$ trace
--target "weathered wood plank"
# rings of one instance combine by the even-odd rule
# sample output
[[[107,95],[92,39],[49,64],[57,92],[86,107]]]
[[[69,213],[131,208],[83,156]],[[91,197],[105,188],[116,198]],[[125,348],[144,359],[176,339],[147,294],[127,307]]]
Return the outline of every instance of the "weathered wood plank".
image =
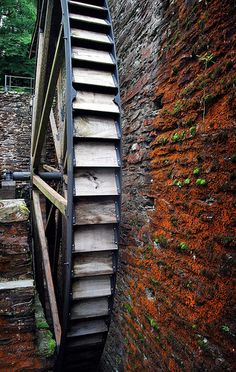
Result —
[[[98,251],[115,250],[119,249],[117,243],[115,243],[115,233],[113,225],[97,225],[93,226],[81,226],[76,228],[74,232],[74,236],[75,252],[91,252]]]
[[[109,52],[92,49],[85,48],[79,47],[72,47],[72,58],[88,62],[101,63],[110,65],[114,65],[114,62],[110,53]]]
[[[75,206],[75,213],[76,225],[100,224],[111,223],[117,223],[117,219],[115,206],[115,202],[112,200],[95,199],[97,200],[80,200],[76,201]]]
[[[65,198],[64,198],[57,192],[39,177],[40,176],[33,175],[33,183],[45,196],[47,198],[61,211],[61,213],[65,215],[66,213],[67,202]]]
[[[74,300],[81,299],[89,298],[102,297],[111,295],[111,288],[110,277],[108,276],[103,276],[105,277],[87,278],[81,278],[73,283],[72,288],[73,298]]]
[[[73,77],[74,77],[73,81],[76,83],[80,84],[97,86],[104,87],[115,88],[116,86],[115,81],[111,72],[101,71],[96,70],[77,67],[73,68]]]
[[[89,321],[84,321],[79,323],[79,328],[77,324],[71,327],[71,329],[68,333],[67,337],[76,337],[83,336],[91,334],[101,333],[103,332],[107,332],[108,330],[107,326],[104,320],[87,320]]]
[[[46,164],[44,164],[43,167],[43,169],[49,172],[60,172],[60,170],[54,167],[50,166]]]
[[[60,163],[60,157],[61,155],[60,150],[60,145],[59,136],[55,120],[54,114],[52,109],[51,108],[50,117],[50,122],[52,134],[55,148],[57,158],[57,162]]]
[[[107,20],[99,18],[93,17],[88,16],[79,14],[70,13],[69,15],[70,19],[77,20],[79,21],[88,23],[98,25],[109,26],[109,22]]]
[[[67,367],[66,371],[68,372],[83,371],[87,371],[85,372],[91,371],[91,368],[96,364],[98,363],[94,362],[99,360],[101,355],[101,348],[93,348],[89,349],[91,350],[82,348],[82,350],[80,349],[75,353],[71,348],[67,348],[65,355],[65,364]],[[89,337],[87,336],[83,336],[83,338]],[[71,341],[71,338],[67,339]]]
[[[71,319],[80,319],[100,316],[104,316],[108,315],[108,299],[106,298],[95,298],[97,299],[92,299],[82,300],[78,302],[76,302],[72,305],[71,314]]]
[[[90,92],[78,91],[80,92],[77,92],[76,98],[73,102],[73,108],[82,110],[91,111],[103,112],[112,113],[119,113],[119,109],[118,105],[114,102],[114,95],[103,94]]]
[[[93,138],[116,139],[118,139],[118,134],[117,132],[115,120],[106,118],[102,118],[97,116],[76,116],[74,119],[74,137]]]
[[[42,257],[46,283],[48,294],[50,306],[51,313],[53,321],[53,325],[57,346],[59,347],[61,339],[61,328],[59,318],[58,311],[55,294],[51,271],[49,256],[48,251],[48,246],[45,234],[43,220],[42,213],[40,205],[40,201],[39,192],[33,190],[33,203],[34,219],[35,227],[37,230],[38,240],[41,251]]]
[[[74,257],[73,264],[74,277],[78,277],[90,276],[101,275],[112,274],[114,270],[113,271],[112,253],[108,251],[104,252],[101,252],[82,254],[78,256]]]
[[[114,169],[102,169],[96,168],[98,169],[77,169],[74,174],[75,190],[76,196],[101,196],[118,195],[117,187],[116,182],[116,177]]]
[[[79,5],[77,6],[83,7],[88,9],[91,8],[89,9],[100,10],[105,10],[105,8],[103,7],[91,4],[87,4],[82,2],[70,0],[69,3],[75,5]]]
[[[92,252],[96,251],[117,250],[119,246],[115,242],[115,233],[113,225],[95,225],[93,226],[81,226],[76,228],[74,234],[75,252]]]
[[[60,148],[61,160],[62,164],[64,162],[64,158],[66,151],[66,119],[66,73],[65,60],[63,59],[57,83],[57,110],[58,126],[58,130],[60,142]]]
[[[40,118],[42,111],[44,99],[45,84],[48,59],[49,44],[51,27],[51,22],[53,10],[53,3],[48,1],[47,6],[44,32],[39,33],[38,47],[36,72],[35,87],[35,95],[33,104],[32,127],[31,153],[33,156],[33,150],[35,145],[39,126],[40,122]]]
[[[106,142],[99,142],[87,141],[85,142],[77,142],[74,147],[75,157],[75,163],[76,167],[118,167],[117,155],[114,143]]]
[[[100,33],[84,30],[82,30],[73,28],[72,27],[71,32],[72,37],[77,38],[82,40],[91,41],[103,44],[110,45],[112,44],[112,42],[108,35]]]
[[[61,28],[59,34],[55,53],[52,67],[49,79],[47,91],[44,100],[44,104],[41,117],[40,122],[37,133],[35,133],[37,138],[35,142],[35,145],[33,149],[33,158],[32,162],[34,167],[37,168],[40,163],[40,157],[46,133],[46,130],[52,105],[57,81],[60,69],[63,56],[63,45],[64,41],[62,36],[63,32],[62,27]]]
[[[83,338],[79,339],[73,339],[71,338],[67,339],[67,344],[69,349],[77,348],[81,346],[87,346],[98,345],[102,343],[104,334],[102,332],[101,334],[97,334],[85,336]]]

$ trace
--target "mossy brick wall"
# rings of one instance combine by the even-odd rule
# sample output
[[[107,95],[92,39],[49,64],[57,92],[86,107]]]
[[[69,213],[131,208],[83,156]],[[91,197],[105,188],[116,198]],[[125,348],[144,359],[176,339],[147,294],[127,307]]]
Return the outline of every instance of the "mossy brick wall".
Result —
[[[103,360],[103,370],[150,371],[235,371],[235,339],[236,331],[234,315],[235,309],[235,200],[233,196],[235,189],[235,108],[235,2],[230,0],[192,1],[162,1],[110,0],[119,59],[123,115],[123,130],[124,138],[122,243],[120,253],[120,268],[114,312],[114,317]]]

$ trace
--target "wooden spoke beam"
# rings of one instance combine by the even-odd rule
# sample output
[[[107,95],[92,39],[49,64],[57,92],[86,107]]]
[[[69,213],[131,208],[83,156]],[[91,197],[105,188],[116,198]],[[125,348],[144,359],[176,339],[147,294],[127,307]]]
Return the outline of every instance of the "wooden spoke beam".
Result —
[[[57,128],[55,119],[54,114],[52,109],[51,108],[50,117],[50,122],[53,138],[55,148],[58,164],[60,163],[60,145],[58,129]]]
[[[40,159],[43,146],[46,133],[47,126],[50,114],[54,96],[57,81],[59,73],[61,67],[61,63],[63,56],[63,39],[62,34],[63,32],[61,27],[59,34],[58,40],[55,53],[52,67],[45,99],[41,117],[37,137],[33,151],[33,157],[32,161],[33,165],[33,168],[37,168],[40,164]]]
[[[39,192],[33,190],[33,204],[35,227],[37,231],[39,246],[41,251],[45,276],[45,280],[49,299],[54,331],[57,346],[58,350],[60,345],[61,339],[61,327],[59,319],[58,311],[55,294],[49,258],[47,240],[45,234],[42,213],[40,205],[40,201]]]
[[[56,208],[54,204],[51,204],[51,205],[48,215],[46,223],[45,231],[47,235],[47,232],[50,225],[52,219],[55,213],[55,210]],[[56,192],[60,191],[59,190],[59,183],[57,186]]]
[[[50,36],[52,15],[53,7],[53,1],[48,1],[45,20],[45,24],[44,31],[39,33],[38,47],[37,58],[36,83],[35,88],[35,95],[33,107],[32,132],[32,144],[31,153],[33,156],[33,150],[35,145],[36,139],[36,135],[38,131],[38,127],[40,122],[40,118],[42,110],[44,97],[45,87],[46,74],[48,61],[49,47]]]
[[[59,76],[57,84],[57,102],[58,122],[59,122],[58,129],[61,145],[60,143],[60,147],[61,161],[63,162],[64,157],[66,149],[66,119],[64,103],[65,97],[65,88],[66,90],[65,83],[66,83],[63,77],[64,66],[62,66]]]
[[[66,211],[67,203],[66,199],[64,198],[37,175],[33,175],[33,184],[43,193],[45,197],[51,201],[60,211],[63,215],[66,215]]]
[[[46,164],[44,164],[43,167],[43,169],[49,172],[58,172],[59,174],[60,170],[58,169],[53,167]]]

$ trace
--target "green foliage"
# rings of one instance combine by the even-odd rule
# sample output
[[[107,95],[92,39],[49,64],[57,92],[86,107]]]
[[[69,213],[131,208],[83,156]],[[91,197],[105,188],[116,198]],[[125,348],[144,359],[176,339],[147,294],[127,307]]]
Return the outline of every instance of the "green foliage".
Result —
[[[212,54],[206,54],[208,53],[204,54],[204,55],[199,57],[200,61],[204,63],[206,67],[208,67],[215,63],[215,56]]]
[[[199,186],[205,186],[207,183],[208,182],[204,179],[199,178],[196,180],[196,184]]]
[[[182,242],[180,242],[179,245],[180,250],[188,250],[189,248],[190,247],[186,244],[188,243]]]
[[[52,334],[51,334],[49,339],[48,342],[48,356],[52,356],[54,353],[56,346],[56,341],[52,338]]]
[[[175,228],[178,224],[178,218],[174,216],[173,215],[170,219],[170,220],[174,227],[175,225]]]
[[[191,183],[191,179],[190,178],[186,178],[184,181],[185,186],[186,185],[189,185]]]
[[[139,341],[144,342],[145,340],[145,339],[144,335],[140,332],[138,334],[138,340],[141,340]]]
[[[124,305],[124,309],[127,310],[128,313],[131,313],[132,312],[132,308],[130,304],[129,303],[125,303]]]
[[[223,325],[221,328],[223,332],[228,333],[230,332],[230,329],[227,325]]]
[[[196,134],[196,126],[194,126],[190,128],[190,133],[193,138]]]
[[[4,0],[4,2],[0,2],[0,83],[3,84],[4,76],[6,74],[25,76],[33,76],[34,70],[34,61],[30,60],[28,56],[28,51],[31,41],[31,37],[34,27],[36,13],[35,0]]]
[[[181,132],[183,133],[174,133],[174,134],[171,139],[172,139],[172,143],[173,141],[174,143],[183,141],[186,137],[186,132]]]
[[[154,319],[149,316],[147,316],[149,322],[152,328],[157,331],[159,330],[159,327],[157,323]]]
[[[199,347],[203,348],[203,349],[207,347],[208,343],[208,341],[206,337],[202,337],[201,335],[197,336],[199,337],[198,343]]]
[[[163,235],[159,235],[161,236],[155,237],[154,242],[155,245],[159,248],[164,247],[164,249],[167,245],[167,238]]]
[[[200,168],[196,167],[195,169],[194,167],[193,174],[195,175],[199,175],[200,171]]]
[[[181,102],[180,101],[176,101],[175,105],[174,106],[173,111],[170,113],[174,116],[179,113],[182,109],[183,106]]]
[[[173,183],[174,185],[179,187],[180,189],[182,186],[182,182],[179,180],[175,179]]]
[[[49,329],[49,326],[47,322],[45,321],[47,320],[43,320],[40,319],[36,320],[36,328],[39,329]]]
[[[153,278],[151,278],[150,281],[152,284],[157,285],[159,284],[159,281],[157,279]]]
[[[164,137],[160,137],[158,140],[158,144],[163,145],[167,144],[168,142],[168,138]]]

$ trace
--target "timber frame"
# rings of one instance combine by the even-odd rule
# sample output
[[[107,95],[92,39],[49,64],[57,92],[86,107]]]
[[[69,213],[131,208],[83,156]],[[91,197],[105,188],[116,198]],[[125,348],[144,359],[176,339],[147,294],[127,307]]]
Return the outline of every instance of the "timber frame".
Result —
[[[48,238],[55,227],[54,219],[59,217],[57,210],[62,216],[58,220],[64,219],[64,226],[66,226],[67,244],[71,246],[71,232],[72,224],[67,209],[68,202],[66,198],[69,194],[68,185],[67,167],[69,163],[65,151],[65,140],[67,136],[65,132],[65,121],[61,122],[60,135],[56,124],[52,107],[55,95],[57,95],[58,110],[63,109],[60,94],[60,80],[61,68],[69,35],[65,37],[68,25],[62,12],[67,8],[67,1],[42,1],[38,0],[38,16],[32,42],[31,57],[36,53],[37,59],[35,94],[33,108],[31,151],[31,180],[33,188],[32,195],[32,222],[35,239],[34,246],[35,266],[38,291],[41,295],[41,300],[45,302],[45,288],[50,306],[50,314],[48,314],[51,319],[56,341],[58,356],[62,355],[62,347],[63,341],[62,334],[63,322],[65,327],[67,320],[68,306],[60,309],[55,291],[56,269],[59,253],[55,242],[54,247],[48,247]],[[48,131],[48,123],[50,124],[56,157],[56,164],[46,164],[43,152]],[[67,183],[59,181],[55,191],[40,175],[43,169],[51,174],[62,172],[66,178]],[[72,120],[67,118],[67,126],[69,134],[72,138]],[[45,217],[45,201],[49,208],[46,219],[46,227],[43,221]],[[66,277],[71,270],[68,263],[66,270]],[[43,276],[42,276],[40,260],[42,260]],[[48,257],[53,255],[53,260]],[[68,295],[68,290],[63,291]],[[72,158],[70,167],[72,170]],[[54,239],[60,239],[54,235]],[[46,289],[42,283],[46,283]],[[56,226],[57,230],[62,228]],[[49,252],[53,248],[54,252]],[[44,200],[42,205],[42,196]]]
[[[31,57],[36,53],[37,59],[35,93],[33,104],[30,177],[32,188],[32,222],[36,285],[54,334],[57,347],[56,371],[96,371],[105,343],[109,327],[115,289],[121,208],[121,133],[119,80],[111,18],[106,0],[38,0],[38,16],[31,46]]]

